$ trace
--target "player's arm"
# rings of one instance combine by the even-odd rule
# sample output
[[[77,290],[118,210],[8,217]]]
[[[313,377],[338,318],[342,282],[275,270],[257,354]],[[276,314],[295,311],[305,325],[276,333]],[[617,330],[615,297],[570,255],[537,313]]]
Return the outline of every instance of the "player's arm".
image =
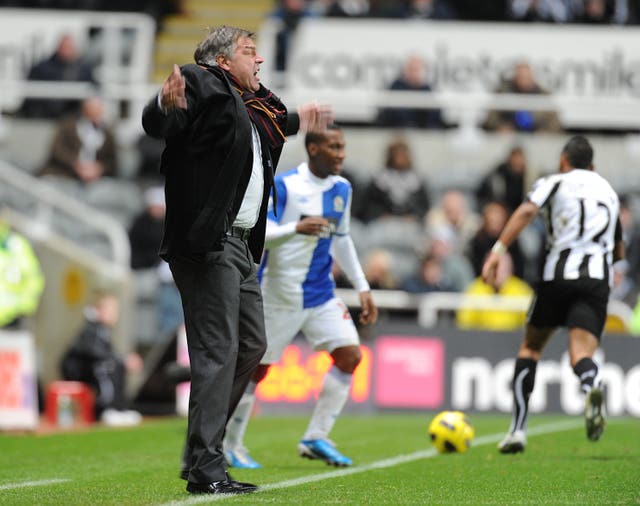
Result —
[[[266,229],[265,238],[265,248],[268,249],[276,247],[282,244],[295,236],[296,222],[291,222],[281,223],[289,201],[288,189],[282,177],[276,176],[274,184],[273,192],[277,193],[277,199],[270,198],[268,204]],[[277,200],[277,207],[273,204]]]
[[[376,323],[378,315],[378,310],[371,295],[370,288],[358,259],[354,244],[349,235],[335,235],[333,242],[333,253],[335,258],[352,285],[359,293],[359,297],[361,308],[359,320],[361,324]]]
[[[330,232],[330,224],[326,218],[313,216],[303,218],[297,222],[291,222],[284,224],[279,224],[276,220],[268,219],[267,222],[265,241],[265,247],[268,249],[276,247],[284,243],[292,238],[297,234],[317,236],[329,236]]]
[[[504,254],[523,229],[535,218],[539,210],[538,206],[531,201],[527,200],[518,207],[510,217],[495,244],[485,260],[482,270],[482,277],[485,282],[493,286],[495,282],[496,271],[502,254]]]
[[[281,224],[271,218],[267,219],[265,238],[265,248],[270,249],[279,246],[294,236],[295,232],[296,223],[292,222],[284,224]]]

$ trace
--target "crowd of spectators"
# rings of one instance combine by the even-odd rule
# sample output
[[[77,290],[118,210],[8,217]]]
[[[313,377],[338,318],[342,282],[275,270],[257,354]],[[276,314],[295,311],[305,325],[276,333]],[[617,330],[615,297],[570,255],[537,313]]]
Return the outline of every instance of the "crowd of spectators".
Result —
[[[469,0],[307,0],[298,3],[304,3],[303,9],[310,15],[333,17],[356,17],[384,18],[452,20],[512,21],[529,22],[613,24],[632,24],[638,22],[639,3],[634,0],[502,0],[491,2],[477,2]],[[276,0],[280,12],[287,10],[288,0]]]
[[[386,167],[373,174],[368,183],[357,181],[352,212],[352,235],[363,262],[363,268],[373,288],[402,290],[415,294],[439,292],[455,292],[463,294],[494,294],[527,296],[540,278],[546,232],[542,216],[535,220],[509,248],[508,265],[504,265],[504,284],[497,290],[483,283],[480,277],[483,262],[511,213],[525,199],[531,179],[524,148],[515,144],[505,155],[504,160],[478,178],[472,188],[458,189],[454,188],[434,194],[429,191],[430,182],[412,168],[410,146],[400,138],[389,143]],[[612,298],[632,308],[636,306],[640,289],[640,224],[630,196],[621,196],[621,220],[628,257],[615,265]],[[460,312],[457,322],[469,326],[477,325],[496,330],[519,327],[525,316],[518,314],[509,316],[509,311],[497,319],[483,311]],[[339,286],[348,287],[336,267],[336,280]],[[352,181],[351,171],[346,174]]]
[[[372,287],[382,289],[403,289],[412,293],[443,291],[463,292],[475,282],[486,254],[493,244],[509,215],[525,197],[528,182],[526,154],[521,146],[514,146],[497,166],[480,176],[473,192],[452,189],[436,196],[423,176],[425,171],[415,167],[410,147],[400,136],[388,144],[385,165],[364,181],[351,178],[354,186],[353,220],[362,233],[354,234],[357,246],[363,253],[363,264]],[[462,0],[408,0],[403,2],[378,0],[278,0],[273,15],[282,20],[282,28],[277,37],[276,68],[285,71],[287,50],[300,19],[313,16],[342,17],[381,17],[449,20],[466,20],[631,23],[636,21],[637,4],[630,1],[566,0],[560,2],[515,0],[493,3],[493,10]],[[79,103],[58,99],[26,101],[18,114],[30,118],[56,119],[57,124],[49,155],[39,174],[51,178],[66,179],[81,187],[85,196],[92,195],[91,188],[118,177],[117,149],[113,131],[105,118],[102,100],[96,96]],[[159,242],[164,209],[161,192],[155,186],[145,191],[147,186],[157,184],[157,166],[162,145],[141,135],[138,145],[140,155],[138,208],[130,209],[122,224],[130,231],[133,270],[155,270],[162,286],[169,290],[158,290],[157,306],[175,307],[171,276],[161,271],[153,246]],[[65,34],[51,56],[33,66],[27,78],[35,80],[81,81],[94,84],[93,70],[81,56],[72,38]],[[489,111],[484,128],[498,132],[561,132],[560,122],[555,111]],[[618,266],[614,296],[632,305],[637,298],[640,281],[640,227],[629,210],[623,220],[630,253],[627,263]],[[379,110],[376,125],[389,128],[414,128],[437,129],[448,127],[439,110],[384,107]],[[535,283],[544,239],[543,227],[537,221],[529,232],[538,248],[524,247],[517,241],[510,248],[511,274],[526,283]],[[431,92],[427,63],[417,54],[408,55],[399,75],[390,83],[389,90]],[[181,10],[180,1],[150,2],[107,2],[108,6],[98,0],[73,1],[33,0],[29,6],[121,10],[145,10],[150,4]],[[520,94],[547,94],[536,82],[531,66],[524,60],[516,63],[512,75],[495,90],[499,93]],[[0,6],[12,5],[11,1],[4,0]]]
[[[526,22],[566,24],[637,25],[640,21],[640,2],[636,0],[504,0],[497,2],[473,2],[469,0],[277,0],[273,16],[281,21],[281,27],[276,37],[276,70],[286,71],[289,46],[300,20],[309,17],[364,19],[419,19],[459,21]],[[554,133],[563,131],[563,127],[555,110],[529,110],[495,109],[488,111],[485,121],[481,121],[484,130],[500,132],[537,132]],[[439,109],[387,107],[379,109],[375,126],[392,127],[433,128],[438,129],[456,126],[445,121]],[[498,94],[521,94],[549,96],[549,91],[539,84],[529,62],[524,59],[515,64],[513,69],[493,91]],[[418,55],[409,55],[399,75],[387,86],[387,90],[430,92],[433,86],[428,75],[428,63]]]

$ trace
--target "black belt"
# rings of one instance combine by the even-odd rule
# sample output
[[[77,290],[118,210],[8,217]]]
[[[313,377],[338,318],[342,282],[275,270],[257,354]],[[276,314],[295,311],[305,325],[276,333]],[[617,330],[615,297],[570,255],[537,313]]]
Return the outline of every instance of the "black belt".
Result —
[[[247,241],[249,238],[252,229],[248,229],[239,227],[232,226],[230,230],[227,233],[228,236],[235,237],[239,238],[245,241]]]

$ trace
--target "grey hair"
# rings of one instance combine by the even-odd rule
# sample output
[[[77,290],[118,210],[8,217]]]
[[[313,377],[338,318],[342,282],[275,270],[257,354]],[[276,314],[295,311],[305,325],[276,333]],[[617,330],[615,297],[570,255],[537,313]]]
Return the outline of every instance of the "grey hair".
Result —
[[[227,59],[231,59],[236,49],[239,38],[243,37],[254,38],[254,33],[245,29],[223,25],[219,27],[212,29],[208,34],[198,45],[194,53],[194,59],[196,63],[212,66],[217,65],[216,60],[217,56],[222,56]]]

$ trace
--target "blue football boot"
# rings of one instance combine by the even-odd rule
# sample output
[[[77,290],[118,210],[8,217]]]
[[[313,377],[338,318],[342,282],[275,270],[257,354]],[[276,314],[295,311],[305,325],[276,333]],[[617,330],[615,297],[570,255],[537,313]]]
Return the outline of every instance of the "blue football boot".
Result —
[[[330,465],[338,467],[347,467],[352,465],[352,460],[336,450],[334,443],[326,439],[315,439],[311,440],[302,440],[298,446],[298,452],[300,456],[311,459],[318,459],[323,461]]]
[[[228,464],[230,467],[246,469],[255,469],[262,468],[262,465],[255,461],[249,454],[248,450],[242,446],[238,448],[230,449],[226,449],[224,453]]]

